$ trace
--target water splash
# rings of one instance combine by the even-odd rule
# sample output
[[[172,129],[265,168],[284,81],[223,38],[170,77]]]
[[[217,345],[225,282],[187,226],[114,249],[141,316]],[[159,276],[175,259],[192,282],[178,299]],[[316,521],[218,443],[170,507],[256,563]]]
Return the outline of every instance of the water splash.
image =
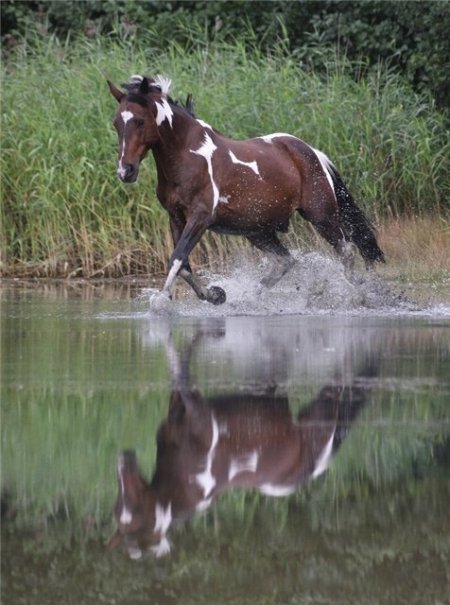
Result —
[[[374,272],[355,271],[351,273],[346,271],[340,261],[316,252],[307,253],[293,252],[297,264],[273,288],[267,289],[260,284],[261,278],[270,270],[265,259],[257,266],[254,261],[243,259],[226,275],[204,274],[205,283],[222,287],[227,295],[226,303],[216,307],[204,301],[200,301],[190,291],[172,301],[167,299],[161,303],[153,288],[143,291],[144,300],[150,303],[150,314],[161,315],[200,316],[273,315],[304,314],[318,314],[384,312],[392,311],[405,313],[421,311],[420,307],[395,291]]]

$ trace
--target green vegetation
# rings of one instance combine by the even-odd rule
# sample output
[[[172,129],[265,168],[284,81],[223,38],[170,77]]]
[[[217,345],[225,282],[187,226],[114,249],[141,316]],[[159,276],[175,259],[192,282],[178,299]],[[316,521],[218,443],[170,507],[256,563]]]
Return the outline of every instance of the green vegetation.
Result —
[[[220,0],[82,0],[44,0],[32,1],[3,0],[0,6],[2,23],[2,43],[7,52],[20,43],[20,37],[36,30],[43,36],[56,34],[62,40],[79,35],[89,38],[104,36],[133,42],[145,39],[150,40],[150,46],[165,52],[169,42],[175,42],[187,49],[200,40],[229,41],[242,40],[251,47],[254,43],[269,51],[282,38],[287,51],[297,53],[305,64],[323,71],[323,49],[338,49],[352,60],[363,61],[365,65],[376,65],[381,61],[390,65],[418,91],[432,95],[442,110],[448,111],[450,91],[448,76],[450,49],[447,23],[450,17],[450,6],[448,2],[426,2],[403,0],[385,1],[381,0],[304,0],[300,2],[281,0],[264,1]]]
[[[425,99],[417,96],[399,76],[383,66],[365,70],[360,63],[360,76],[355,78],[356,64],[325,50],[321,55],[322,71],[306,68],[300,54],[289,53],[281,42],[268,52],[239,43],[208,43],[205,38],[187,50],[172,42],[162,53],[150,40],[146,42],[95,40],[61,44],[55,36],[44,40],[36,35],[15,48],[3,65],[2,159],[2,262],[4,274],[51,276],[101,276],[162,271],[171,248],[167,217],[156,200],[153,159],[147,158],[138,185],[129,188],[119,183],[115,173],[117,139],[111,123],[115,107],[105,84],[106,76],[119,83],[133,73],[167,73],[173,78],[173,95],[183,100],[187,93],[193,92],[197,114],[230,136],[241,138],[280,130],[294,133],[332,157],[360,204],[376,219],[403,213],[445,215],[449,192],[450,146],[443,117]],[[196,257],[196,263],[221,262],[229,251],[241,245],[240,240],[210,236],[203,240]]]

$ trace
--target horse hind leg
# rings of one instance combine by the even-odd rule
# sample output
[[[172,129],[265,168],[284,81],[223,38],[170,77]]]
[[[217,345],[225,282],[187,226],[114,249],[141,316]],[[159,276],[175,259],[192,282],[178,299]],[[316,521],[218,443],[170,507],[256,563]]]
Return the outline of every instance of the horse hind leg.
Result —
[[[338,241],[335,247],[337,253],[341,259],[345,269],[349,272],[353,272],[355,264],[356,252],[357,248],[353,243],[343,238]]]
[[[296,263],[288,250],[279,240],[275,232],[262,232],[257,234],[247,235],[247,239],[256,247],[260,250],[272,256],[275,262],[269,274],[261,279],[261,284],[268,288],[273,287],[292,267]]]
[[[348,272],[352,272],[354,268],[356,253],[356,246],[346,238],[344,232],[339,223],[337,217],[330,218],[323,220],[317,220],[313,218],[307,217],[303,213],[299,211],[307,220],[309,220],[316,230],[334,249],[341,260],[345,268]]]

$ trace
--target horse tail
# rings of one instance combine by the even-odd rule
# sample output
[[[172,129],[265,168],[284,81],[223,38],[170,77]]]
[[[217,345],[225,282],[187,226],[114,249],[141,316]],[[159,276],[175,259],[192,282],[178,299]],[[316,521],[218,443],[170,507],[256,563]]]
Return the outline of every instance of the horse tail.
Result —
[[[363,212],[356,204],[353,198],[344,183],[340,175],[330,161],[327,167],[332,178],[338,206],[342,221],[343,228],[345,236],[356,245],[367,265],[370,266],[375,262],[385,262],[384,254],[378,245],[375,233],[375,229]]]

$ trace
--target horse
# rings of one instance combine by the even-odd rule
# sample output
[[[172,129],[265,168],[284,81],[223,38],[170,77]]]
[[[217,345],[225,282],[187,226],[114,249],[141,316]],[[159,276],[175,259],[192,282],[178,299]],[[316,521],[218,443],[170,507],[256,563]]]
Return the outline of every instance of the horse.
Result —
[[[110,92],[119,104],[114,120],[119,142],[117,175],[123,183],[132,183],[137,180],[141,162],[151,150],[156,165],[157,177],[156,197],[168,213],[174,249],[169,261],[167,277],[161,293],[172,298],[176,278],[178,274],[192,287],[198,298],[218,305],[226,301],[225,291],[217,286],[205,287],[191,269],[189,255],[207,229],[221,234],[245,236],[253,246],[273,257],[272,269],[260,282],[269,288],[275,285],[294,264],[294,259],[278,237],[278,232],[287,232],[290,220],[295,211],[312,224],[319,234],[330,243],[347,266],[352,266],[356,245],[367,267],[371,268],[376,262],[384,262],[384,255],[377,242],[374,230],[366,216],[357,206],[334,165],[326,155],[293,135],[278,132],[246,140],[234,140],[223,135],[206,122],[195,117],[191,109],[173,101],[169,94],[171,80],[160,75],[153,78],[135,74],[121,89],[108,80]]]
[[[189,368],[193,350],[202,336],[199,332],[180,357],[171,343],[165,345],[171,376],[171,389],[168,414],[158,430],[156,466],[150,483],[141,473],[135,450],[126,450],[119,455],[117,466],[118,493],[115,506],[117,528],[108,543],[110,550],[123,543],[131,559],[139,559],[148,553],[160,558],[171,551],[167,534],[173,526],[207,509],[215,499],[228,490],[236,488],[253,489],[272,497],[288,496],[311,479],[316,479],[326,471],[333,456],[347,436],[359,412],[368,402],[371,388],[362,384],[361,377],[373,376],[377,369],[375,361],[369,357],[363,362],[361,370],[351,379],[338,379],[324,386],[313,400],[295,417],[292,413],[288,397],[276,394],[277,384],[268,383],[250,392],[237,392],[206,398],[191,383]]]

